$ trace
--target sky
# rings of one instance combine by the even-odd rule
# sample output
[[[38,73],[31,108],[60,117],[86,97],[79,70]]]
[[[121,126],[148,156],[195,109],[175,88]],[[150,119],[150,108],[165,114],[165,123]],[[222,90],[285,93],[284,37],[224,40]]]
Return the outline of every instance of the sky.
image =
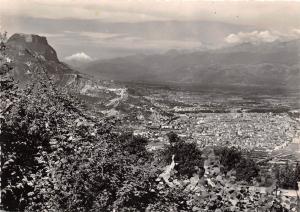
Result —
[[[18,32],[43,35],[47,37],[48,41],[56,50],[61,59],[75,58],[85,60],[109,58],[142,53],[160,53],[172,49],[195,50],[220,47],[226,45],[232,45],[247,42],[258,43],[294,39],[300,38],[300,1],[214,1],[192,0],[0,0],[0,22],[1,30],[6,30],[10,34]]]

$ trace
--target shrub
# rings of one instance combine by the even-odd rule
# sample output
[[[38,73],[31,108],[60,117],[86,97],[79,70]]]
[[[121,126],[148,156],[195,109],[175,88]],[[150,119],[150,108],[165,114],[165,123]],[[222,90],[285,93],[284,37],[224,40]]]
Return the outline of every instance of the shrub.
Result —
[[[180,141],[180,139],[177,134],[172,131],[168,133],[167,136],[169,140],[170,145],[171,144],[174,144]]]
[[[169,164],[169,162],[170,164],[172,159],[172,155],[175,155],[175,160],[174,158],[176,164],[175,169],[181,177],[182,176],[186,176],[191,177],[194,173],[199,172],[199,174],[203,174],[203,162],[202,154],[201,150],[199,150],[196,143],[187,143],[182,140],[174,133],[171,133],[167,136],[169,136],[169,140],[170,144],[166,146],[162,153],[162,157],[163,157],[165,162]]]
[[[251,159],[247,158],[242,158],[240,162],[237,164],[235,169],[236,171],[236,176],[237,180],[242,181],[244,181],[251,182],[251,180],[257,177],[259,173],[259,168],[255,162]]]
[[[242,154],[240,150],[239,150],[235,147],[227,148],[229,147],[222,147],[218,148],[215,148],[215,154],[220,157],[220,162],[224,167],[224,172],[226,173],[231,170],[234,169],[241,160],[242,158]]]
[[[236,178],[241,181],[243,180],[249,182],[253,179],[258,176],[259,172],[259,168],[258,166],[252,159],[243,157],[242,155],[242,151],[238,149],[235,147],[227,148],[229,147],[222,147],[220,148],[215,148],[215,154],[220,157],[220,162],[224,167],[224,172],[226,173],[234,169],[236,172]]]
[[[120,136],[118,137],[117,142],[119,142],[119,146],[120,144],[125,152],[126,151],[130,154],[134,154],[138,156],[147,158],[150,154],[147,152],[146,145],[148,144],[148,140],[147,139],[140,136],[135,136],[131,133],[124,133]]]
[[[90,134],[96,129],[102,127],[93,125],[89,127],[87,123],[82,123],[87,126],[77,127],[69,130],[68,134],[64,135],[63,137],[57,138],[55,150],[43,159],[47,164],[46,171],[41,171],[36,175],[40,176],[35,187],[34,196],[31,204],[28,209],[32,211],[50,210],[57,211],[109,211],[123,209],[121,210],[141,211],[145,210],[148,204],[155,202],[157,198],[157,194],[151,191],[156,183],[157,171],[156,167],[148,161],[151,156],[143,157],[147,153],[144,153],[146,140],[128,134],[117,136],[109,133],[103,135],[100,133]],[[82,131],[87,132],[82,135]],[[44,175],[45,172],[50,174]]]
[[[297,190],[298,188],[298,183],[296,182],[300,181],[300,167],[298,163],[297,163],[295,167],[293,164],[286,163],[283,167],[278,167],[280,166],[275,167],[274,172],[275,172],[275,176],[277,181],[277,185],[281,188],[286,189],[293,189]]]

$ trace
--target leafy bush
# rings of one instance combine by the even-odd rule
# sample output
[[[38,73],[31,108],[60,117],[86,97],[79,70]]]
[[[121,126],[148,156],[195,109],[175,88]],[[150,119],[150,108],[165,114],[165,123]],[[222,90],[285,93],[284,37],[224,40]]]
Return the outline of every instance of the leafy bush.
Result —
[[[178,136],[177,134],[172,131],[167,134],[169,141],[170,144],[174,144],[180,142],[181,140]]]
[[[39,177],[29,209],[34,210],[75,211],[110,211],[114,209],[131,210],[135,210],[140,211],[145,209],[149,203],[154,202],[157,193],[151,192],[157,175],[157,169],[148,161],[146,157],[142,158],[140,153],[144,151],[146,140],[142,139],[142,143],[136,144],[141,138],[136,138],[131,135],[118,136],[111,134],[104,134],[94,129],[101,129],[101,126],[93,125],[90,126],[88,122],[80,122],[80,126],[69,130],[68,134],[62,136],[56,139],[54,151],[41,159],[47,162],[46,170],[42,170],[37,174]]]
[[[121,145],[122,146],[124,151],[126,151],[130,154],[134,154],[138,156],[147,158],[150,155],[146,148],[147,143],[148,145],[148,140],[142,137],[138,136],[133,136],[133,134],[131,133],[123,133],[118,139],[119,145]]]
[[[277,182],[278,187],[285,189],[293,189],[298,190],[298,183],[300,180],[300,165],[297,163],[295,167],[293,164],[286,163],[283,167],[277,166],[274,169],[275,175]]]
[[[163,157],[165,162],[169,164],[172,160],[172,155],[175,155],[175,160],[174,158],[176,164],[175,169],[181,177],[182,176],[186,176],[190,177],[195,173],[203,174],[203,163],[204,163],[201,150],[199,150],[196,143],[187,143],[182,140],[174,133],[171,133],[167,136],[169,136],[169,140],[170,144],[166,146],[162,153],[162,157]]]
[[[259,168],[256,163],[252,160],[248,158],[242,158],[240,162],[237,164],[235,169],[236,171],[236,176],[237,180],[242,181],[252,182],[250,181],[255,178],[259,175]]]
[[[253,179],[258,176],[259,172],[259,168],[258,166],[252,159],[243,157],[242,155],[242,151],[238,149],[235,147],[227,148],[229,147],[222,147],[218,148],[215,148],[215,154],[220,157],[220,162],[223,166],[224,168],[224,172],[227,173],[228,171],[235,170],[236,172],[236,176],[237,180],[241,181],[243,180],[249,182]]]
[[[50,91],[43,89],[43,80],[28,90],[18,92],[18,102],[11,107],[9,113],[4,114],[4,122],[1,128],[1,135],[5,140],[2,150],[3,151],[2,160],[2,179],[3,203],[6,209],[11,210],[23,210],[30,200],[28,194],[34,190],[35,175],[38,171],[43,170],[46,166],[45,161],[41,160],[41,155],[48,155],[52,150],[50,143],[53,138],[62,134],[62,131],[68,131],[69,121],[78,115],[66,108],[56,95],[52,95]]]
[[[224,167],[225,168],[224,171],[225,173],[235,168],[236,168],[237,164],[241,161],[242,157],[242,154],[240,150],[239,150],[235,147],[227,148],[229,147],[222,147],[218,148],[215,148],[215,154],[220,157],[220,162]]]

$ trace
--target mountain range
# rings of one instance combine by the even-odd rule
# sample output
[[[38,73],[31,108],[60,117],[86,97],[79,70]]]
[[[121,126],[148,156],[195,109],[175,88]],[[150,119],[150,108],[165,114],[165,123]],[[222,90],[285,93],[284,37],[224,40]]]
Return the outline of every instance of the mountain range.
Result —
[[[104,79],[114,80],[124,82],[134,82],[139,81],[153,83],[190,83],[199,85],[226,86],[259,86],[272,88],[276,87],[295,88],[299,88],[300,72],[300,40],[293,40],[282,42],[278,41],[266,43],[252,44],[254,43],[245,43],[224,48],[212,50],[207,50],[191,52],[187,52],[175,50],[171,50],[163,54],[142,55],[142,54],[105,60],[92,61],[79,69],[83,72]]]
[[[36,69],[41,62],[50,78],[58,84],[71,87],[79,92],[90,90],[88,89],[82,89],[87,86],[94,87],[100,83],[94,79],[107,80],[113,80],[123,82],[171,83],[204,85],[215,86],[257,86],[269,88],[279,88],[298,89],[300,80],[300,40],[294,40],[282,42],[277,41],[275,42],[255,44],[250,43],[246,43],[219,49],[190,52],[186,51],[171,50],[163,54],[159,54],[145,55],[141,54],[105,60],[92,61],[80,68],[80,72],[73,69],[68,65],[60,61],[57,56],[56,52],[48,43],[46,38],[38,35],[14,34],[7,40],[8,54],[14,64],[13,75],[17,79],[21,85],[30,79],[32,70]]]

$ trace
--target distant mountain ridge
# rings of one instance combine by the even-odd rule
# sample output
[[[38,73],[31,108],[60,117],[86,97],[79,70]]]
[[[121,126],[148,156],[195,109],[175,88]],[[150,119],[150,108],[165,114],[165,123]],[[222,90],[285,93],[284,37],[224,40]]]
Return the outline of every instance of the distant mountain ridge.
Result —
[[[270,88],[281,87],[299,89],[300,73],[300,40],[293,40],[291,41],[254,44],[246,43],[220,49],[185,53],[178,51],[170,51],[165,54],[149,55],[137,55],[107,60],[96,61],[92,62],[84,68],[83,72],[105,79],[111,79],[125,82],[135,81],[158,82],[188,83],[230,86],[234,85],[251,86],[261,86]]]
[[[169,51],[165,54],[147,55],[135,55],[107,60],[93,61],[86,66],[83,70],[84,74],[74,70],[64,63],[60,62],[55,51],[48,43],[46,38],[37,35],[15,34],[7,40],[8,54],[14,64],[13,75],[21,84],[26,83],[30,78],[32,69],[36,68],[41,61],[48,75],[52,79],[58,84],[71,87],[79,92],[87,85],[93,87],[95,83],[89,75],[95,76],[102,80],[114,80],[124,82],[173,83],[190,83],[199,85],[222,86],[260,86],[270,88],[282,87],[286,88],[299,89],[300,73],[300,40],[255,44],[247,43],[215,50],[206,50],[194,52],[176,51]]]

